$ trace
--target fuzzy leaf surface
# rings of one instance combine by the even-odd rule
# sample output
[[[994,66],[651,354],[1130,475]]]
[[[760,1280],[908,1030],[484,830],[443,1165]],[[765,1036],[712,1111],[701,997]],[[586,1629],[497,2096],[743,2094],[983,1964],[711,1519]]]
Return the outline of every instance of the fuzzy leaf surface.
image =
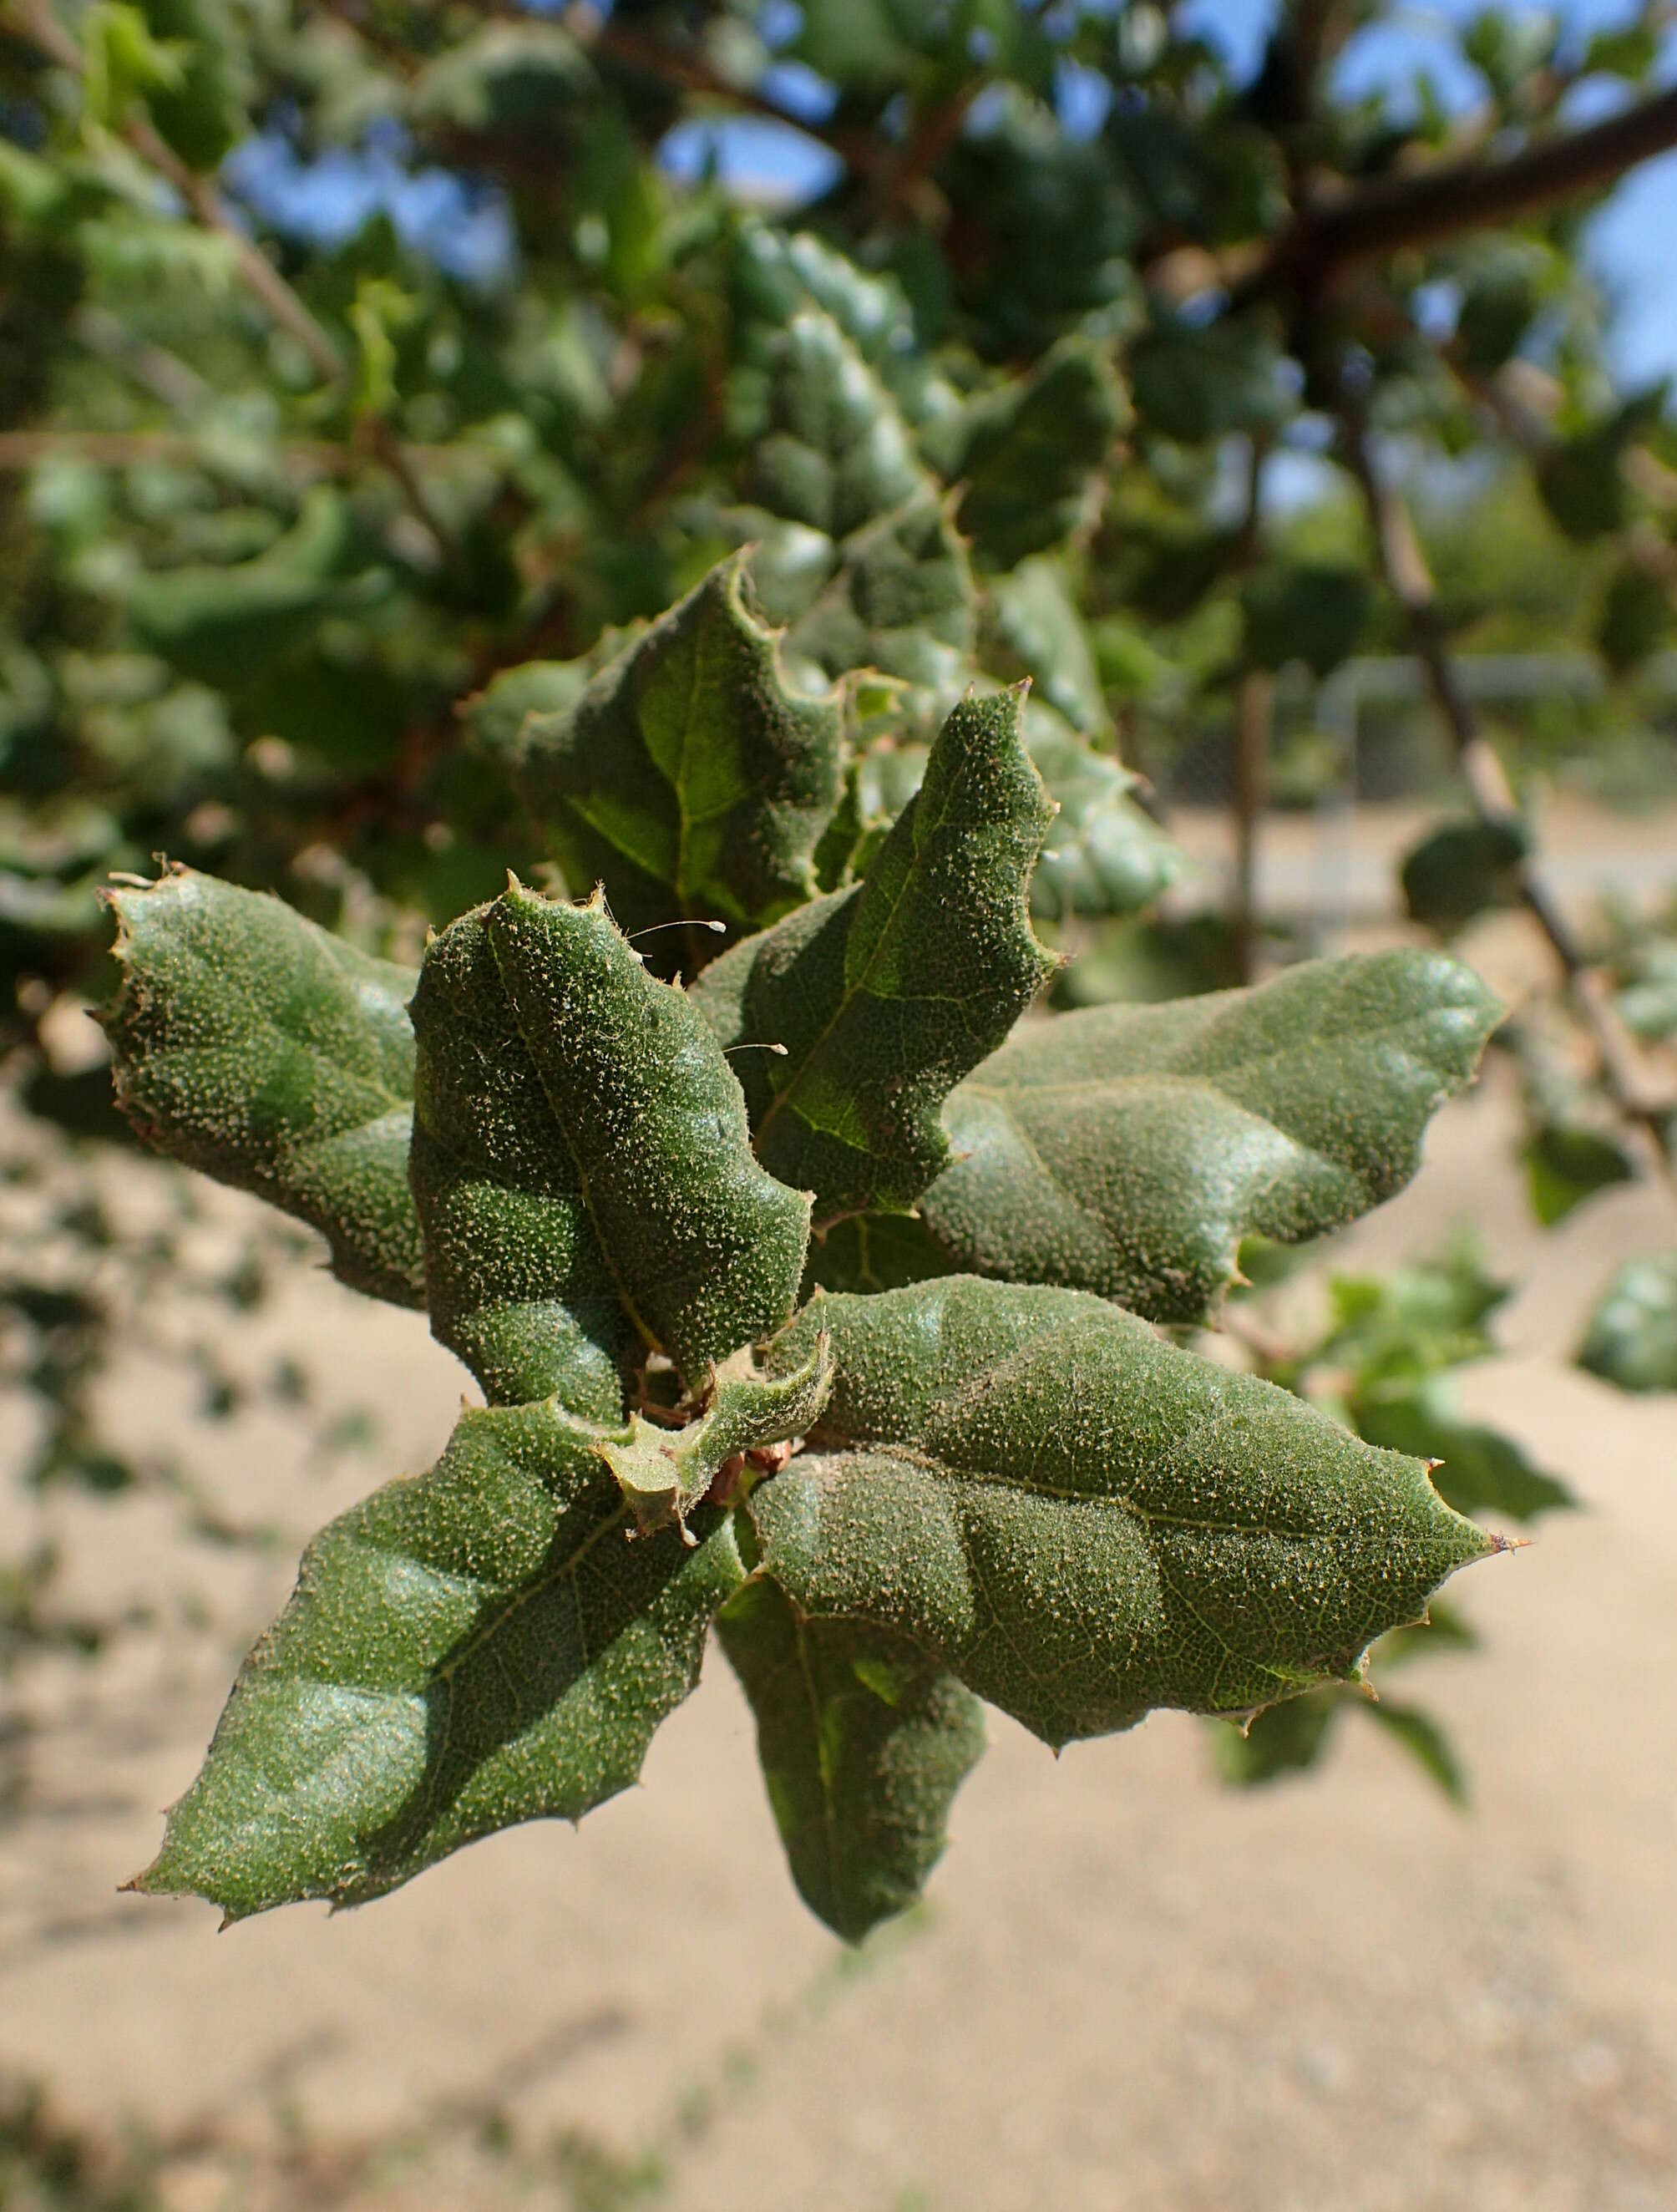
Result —
[[[507,991],[486,908],[462,916],[428,945],[411,1010],[417,1050],[410,1183],[423,1231],[432,1332],[471,1369],[492,1403],[517,1404],[556,1395],[574,1414],[614,1423],[623,1415],[620,1370],[636,1338],[584,1200],[580,1168]]]
[[[1399,951],[1302,964],[1260,986],[1167,1004],[1092,1007],[1032,1027],[1010,1041],[950,1097],[944,1119],[957,1157],[921,1202],[927,1229],[951,1264],[1012,1280],[1054,1283],[1097,1291],[1157,1319],[1188,1321],[1201,1316],[1233,1278],[1239,1241],[1250,1233],[1293,1243],[1343,1224],[1391,1195],[1413,1176],[1430,1115],[1470,1079],[1501,1006],[1471,970],[1440,954]]]
[[[598,1432],[547,1403],[464,1413],[444,1455],[427,1474],[392,1483],[329,1526],[305,1553],[295,1595],[246,1662],[197,1781],[171,1812],[162,1850],[137,1887],[210,1898],[233,1919],[308,1897],[352,1904],[386,1893],[465,1844],[521,1820],[580,1815],[635,1780],[653,1732],[696,1684],[709,1620],[741,1576],[731,1522],[709,1510],[697,1519],[690,1549],[673,1529],[628,1543],[629,1510],[596,1450]]]
[[[799,1893],[826,1924],[851,1942],[916,1901],[945,1847],[949,1806],[985,1747],[982,1708],[971,1693],[903,1638],[861,1621],[805,1619],[775,1581],[761,1579],[746,1583],[723,1609],[717,1624],[720,1639],[746,1692],[757,1724],[758,1750],[770,1802]]]
[[[1000,1042],[1040,989],[1054,963],[1030,933],[1026,904],[1030,874],[1051,818],[1049,803],[1020,738],[1018,693],[964,701],[949,717],[932,749],[923,783],[877,851],[860,884],[822,898],[724,956],[698,981],[691,997],[724,1046],[761,1041],[785,1045],[783,1058],[756,1051],[738,1056],[760,1158],[783,1182],[815,1191],[818,1222],[873,1206],[902,1211],[927,1188],[949,1154],[939,1111],[950,1090]]]
[[[501,699],[487,694],[477,726],[508,764],[518,790],[544,829],[567,878],[579,888],[603,880],[614,912],[629,931],[686,917],[716,918],[740,929],[757,929],[815,893],[814,850],[838,803],[842,784],[842,740],[838,697],[795,690],[781,663],[779,640],[756,608],[744,554],[725,561],[556,712],[527,714],[509,733]],[[710,948],[696,932],[688,950],[690,970]]]
[[[496,1392],[524,1399],[558,1382],[526,1369],[528,1309],[584,1304],[583,1332],[600,1343],[592,1301],[607,1283],[643,1343],[668,1353],[689,1382],[786,1321],[796,1296],[808,1234],[809,1200],[763,1171],[751,1154],[744,1102],[728,1065],[685,993],[652,976],[598,901],[578,908],[513,885],[501,897],[451,927],[429,951],[453,1016],[422,1008],[421,1129],[452,1155],[439,1174],[450,1201],[464,1208],[447,1232],[429,1221],[434,1301],[464,1315],[472,1297],[511,1309],[478,1334],[481,1344],[511,1347]]]
[[[322,1231],[331,1248],[333,1271],[349,1286],[404,1305],[423,1304],[423,1253],[407,1180],[415,1051],[406,1006],[415,986],[411,971],[364,954],[273,898],[190,870],[174,869],[153,885],[107,894],[119,922],[120,993],[104,1020],[112,1045],[117,1102],[144,1142],[224,1182],[253,1192]]]
[[[1160,1705],[1215,1714],[1248,1711],[1328,1680],[1352,1679],[1373,1638],[1422,1614],[1432,1589],[1456,1569],[1502,1547],[1439,1499],[1420,1461],[1374,1449],[1291,1394],[1164,1345],[1144,1323],[1088,1295],[956,1277],[875,1297],[817,1297],[778,1343],[775,1357],[801,1362],[817,1328],[831,1337],[835,1384],[814,1443],[830,1455],[799,1458],[749,1501],[763,1566],[803,1618],[866,1621],[901,1636],[1052,1744],[1125,1728]]]

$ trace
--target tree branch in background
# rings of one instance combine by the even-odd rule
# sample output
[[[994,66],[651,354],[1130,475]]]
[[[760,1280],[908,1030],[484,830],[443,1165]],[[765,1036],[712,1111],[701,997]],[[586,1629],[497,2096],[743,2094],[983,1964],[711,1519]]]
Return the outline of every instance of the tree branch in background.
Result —
[[[1437,605],[1436,588],[1406,501],[1378,475],[1360,402],[1351,400],[1343,408],[1340,424],[1342,455],[1364,494],[1384,581],[1404,611],[1410,647],[1450,732],[1471,805],[1481,823],[1522,832],[1520,805],[1506,772],[1458,678]],[[1609,1093],[1624,1115],[1645,1128],[1666,1173],[1674,1168],[1665,1123],[1677,1107],[1677,1095],[1659,1085],[1641,1049],[1607,997],[1604,978],[1587,956],[1556,896],[1529,858],[1519,865],[1519,896],[1543,932],[1562,965],[1575,1005],[1592,1035]]]
[[[1234,285],[1231,305],[1243,306],[1286,285],[1313,290],[1351,264],[1506,222],[1606,185],[1638,162],[1677,145],[1677,89],[1654,96],[1586,129],[1545,137],[1503,161],[1455,157],[1365,184],[1305,206],[1255,267],[1228,269]]]

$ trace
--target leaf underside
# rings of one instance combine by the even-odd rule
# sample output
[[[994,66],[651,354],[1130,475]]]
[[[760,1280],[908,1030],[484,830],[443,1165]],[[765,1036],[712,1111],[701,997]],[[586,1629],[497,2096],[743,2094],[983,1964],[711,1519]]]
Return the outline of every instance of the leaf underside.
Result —
[[[969,1691],[902,1638],[861,1621],[803,1620],[777,1583],[765,1579],[747,1583],[718,1617],[719,1637],[752,1705],[766,1786],[797,1887],[812,1911],[851,1942],[916,1900],[945,1847],[949,1804],[983,1751],[982,1707]]]

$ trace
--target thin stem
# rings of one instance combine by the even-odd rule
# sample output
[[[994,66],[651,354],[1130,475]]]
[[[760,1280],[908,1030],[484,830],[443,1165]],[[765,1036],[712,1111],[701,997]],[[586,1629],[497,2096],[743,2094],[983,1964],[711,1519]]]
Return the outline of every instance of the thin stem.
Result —
[[[768,118],[829,145],[848,164],[865,175],[889,177],[896,167],[889,149],[867,132],[831,126],[795,116],[753,88],[734,84],[696,53],[678,52],[665,41],[612,21],[600,23],[583,41],[592,53],[658,80],[671,89],[719,100],[739,110]]]
[[[1341,413],[1343,454],[1364,496],[1383,579],[1403,610],[1411,648],[1451,734],[1471,805],[1480,822],[1522,833],[1523,825],[1518,801],[1500,757],[1484,732],[1450,654],[1431,574],[1405,500],[1378,476],[1361,407],[1352,402]],[[1618,1016],[1601,977],[1533,859],[1519,864],[1519,896],[1562,964],[1574,1005],[1593,1036],[1607,1088],[1621,1112],[1649,1131],[1662,1167],[1669,1174],[1673,1164],[1665,1125],[1677,1099],[1657,1091],[1638,1042]]]

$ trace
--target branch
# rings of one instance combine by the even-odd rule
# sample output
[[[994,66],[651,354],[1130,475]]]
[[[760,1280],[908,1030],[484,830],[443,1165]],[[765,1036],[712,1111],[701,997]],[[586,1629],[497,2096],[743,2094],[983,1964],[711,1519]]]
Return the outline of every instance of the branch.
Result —
[[[932,208],[926,208],[923,186],[957,139],[973,104],[988,80],[981,75],[970,79],[923,117],[896,159],[881,165],[872,178],[871,205],[874,215],[884,217],[905,209],[921,219],[948,216],[947,204],[934,191]]]
[[[1296,285],[1309,290],[1348,264],[1503,222],[1604,186],[1644,160],[1677,145],[1677,88],[1645,100],[1596,125],[1569,133],[1546,136],[1503,161],[1458,157],[1337,192],[1301,209],[1290,228],[1250,270],[1239,275],[1231,304],[1242,307],[1281,286]]]
[[[1406,502],[1377,475],[1360,405],[1348,402],[1341,416],[1342,453],[1364,496],[1384,580],[1403,610],[1413,651],[1451,734],[1472,808],[1481,823],[1521,833],[1524,827],[1516,797],[1499,757],[1481,728],[1474,708],[1459,682],[1437,604],[1436,588]],[[1560,961],[1574,1004],[1594,1037],[1606,1086],[1622,1114],[1645,1128],[1666,1170],[1672,1169],[1664,1125],[1677,1100],[1657,1089],[1637,1041],[1618,1017],[1595,964],[1588,958],[1559,903],[1529,858],[1518,868],[1519,895]]]

